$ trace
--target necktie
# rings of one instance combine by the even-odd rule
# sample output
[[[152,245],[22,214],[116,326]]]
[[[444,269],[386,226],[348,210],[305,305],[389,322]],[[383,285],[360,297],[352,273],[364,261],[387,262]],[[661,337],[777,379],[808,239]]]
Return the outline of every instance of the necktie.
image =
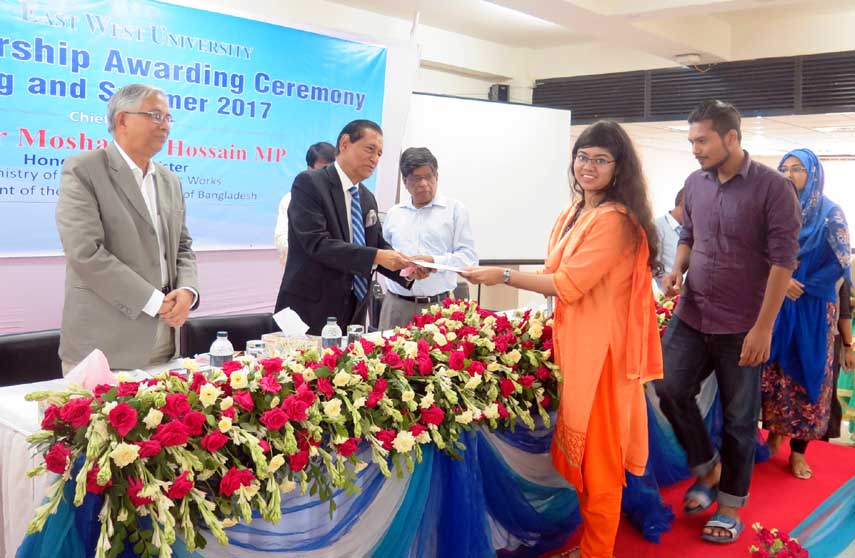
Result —
[[[355,245],[365,246],[365,239],[364,226],[358,188],[355,184],[349,188],[352,199],[351,209],[352,241]],[[358,300],[362,300],[366,295],[368,288],[368,281],[363,275],[354,275],[353,280],[353,291]]]

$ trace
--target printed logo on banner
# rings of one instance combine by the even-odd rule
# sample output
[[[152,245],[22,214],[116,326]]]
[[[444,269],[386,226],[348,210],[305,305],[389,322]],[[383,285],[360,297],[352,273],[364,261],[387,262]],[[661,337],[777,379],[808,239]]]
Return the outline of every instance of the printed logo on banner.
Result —
[[[53,216],[60,185],[60,170],[65,159],[78,152],[106,147],[112,140],[107,130],[106,105],[114,92],[129,83],[145,83],[165,90],[174,122],[165,147],[154,159],[181,177],[187,206],[187,221],[197,249],[270,246],[279,201],[305,166],[306,148],[319,141],[334,143],[343,125],[360,117],[381,123],[386,67],[385,48],[251,20],[155,2],[64,2],[51,7],[22,1],[0,0],[0,220],[16,234],[0,236],[0,255],[57,253],[61,250]]]

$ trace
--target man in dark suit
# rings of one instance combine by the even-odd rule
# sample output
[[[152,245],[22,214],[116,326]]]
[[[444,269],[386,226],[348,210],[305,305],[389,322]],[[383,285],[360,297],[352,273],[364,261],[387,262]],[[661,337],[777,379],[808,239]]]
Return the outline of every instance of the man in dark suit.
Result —
[[[346,125],[338,136],[335,163],[321,169],[304,171],[296,177],[291,190],[291,200],[288,212],[288,256],[275,307],[277,311],[289,306],[310,326],[309,334],[319,335],[328,317],[335,317],[342,328],[352,323],[363,324],[368,303],[370,279],[375,268],[390,279],[408,288],[414,280],[402,278],[399,271],[410,265],[408,257],[393,250],[384,239],[374,195],[360,183],[373,173],[383,150],[382,129],[370,120],[355,120]],[[421,270],[417,279],[426,273]]]

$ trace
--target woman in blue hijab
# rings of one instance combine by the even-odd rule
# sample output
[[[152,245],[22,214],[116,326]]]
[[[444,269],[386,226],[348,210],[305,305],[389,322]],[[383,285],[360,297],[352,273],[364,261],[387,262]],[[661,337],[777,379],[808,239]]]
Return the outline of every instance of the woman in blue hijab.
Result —
[[[806,441],[822,438],[827,431],[833,391],[833,376],[834,338],[837,331],[838,291],[842,281],[852,282],[849,275],[850,249],[848,227],[842,209],[823,195],[824,179],[823,167],[815,154],[807,149],[798,149],[785,154],[779,165],[779,171],[791,179],[797,188],[802,209],[803,224],[799,237],[799,265],[793,275],[787,295],[774,326],[770,359],[763,371],[762,385],[763,403],[763,424],[770,432],[768,444],[773,454],[786,436],[791,438],[790,466],[795,477],[807,479],[813,474],[805,459]]]

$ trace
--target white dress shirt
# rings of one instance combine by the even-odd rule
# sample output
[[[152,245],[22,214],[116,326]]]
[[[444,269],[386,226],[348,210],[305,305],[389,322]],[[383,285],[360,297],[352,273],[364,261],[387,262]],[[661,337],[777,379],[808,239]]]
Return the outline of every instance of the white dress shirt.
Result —
[[[478,262],[468,211],[461,202],[437,194],[432,202],[420,208],[416,208],[410,200],[394,206],[389,211],[384,222],[384,237],[396,250],[411,256],[420,255],[433,256],[435,263],[458,267],[476,266]],[[410,290],[390,281],[386,283],[389,291],[402,296],[432,296],[455,290],[458,281],[456,273],[438,271],[421,280],[416,281]]]
[[[661,280],[664,275],[671,272],[674,265],[681,227],[678,221],[669,212],[664,215],[656,219],[655,223],[660,242],[660,250],[659,261],[663,267],[663,271],[655,279],[661,290]]]
[[[165,286],[169,283],[166,255],[162,238],[162,226],[159,218],[155,180],[155,167],[153,161],[149,161],[145,174],[127,154],[117,142],[113,143],[128,165],[141,191],[153,225],[155,229],[159,252],[161,284]],[[166,295],[159,289],[155,289],[142,311],[153,317],[157,316]],[[193,305],[199,294],[194,289],[184,287],[193,293],[194,297]]]
[[[349,239],[352,243],[353,234],[351,217],[352,195],[349,189],[354,185],[350,180],[337,161],[334,164],[335,169],[339,176],[344,193],[344,197],[346,205],[346,211]]]
[[[278,210],[278,215],[274,233],[274,239],[275,245],[279,252],[281,258],[287,255],[288,245],[288,216],[287,212],[290,204],[291,196],[291,191],[283,196],[280,202]]]

